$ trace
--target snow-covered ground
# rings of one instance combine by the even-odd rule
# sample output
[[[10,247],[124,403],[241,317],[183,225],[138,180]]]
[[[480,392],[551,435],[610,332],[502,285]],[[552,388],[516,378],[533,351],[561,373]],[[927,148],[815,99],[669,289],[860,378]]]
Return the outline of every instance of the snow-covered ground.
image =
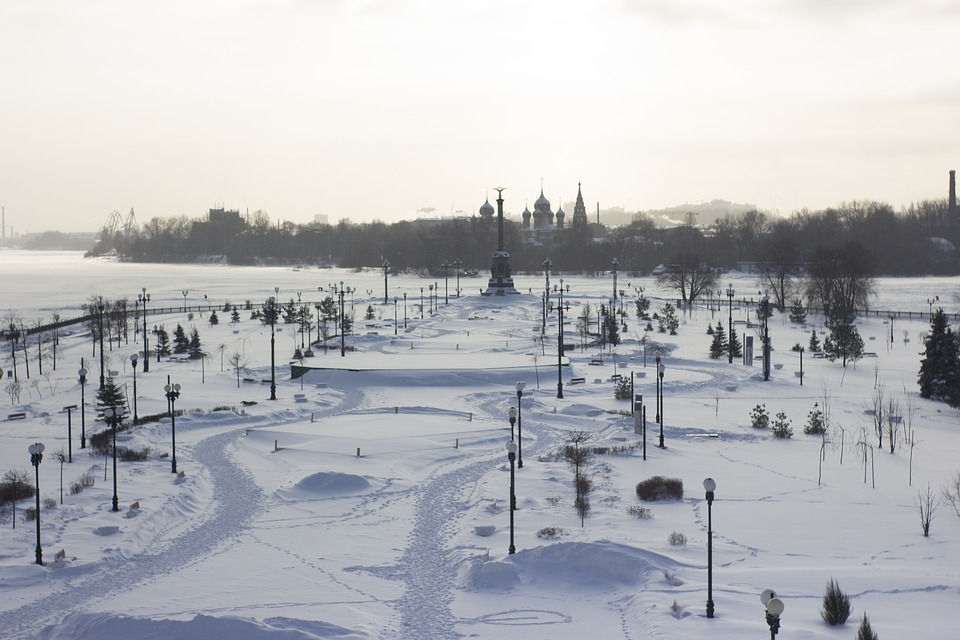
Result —
[[[197,326],[209,355],[205,362],[155,359],[137,378],[138,413],[162,413],[167,377],[183,386],[176,423],[178,477],[170,471],[170,419],[146,424],[119,438],[124,445],[150,448],[148,461],[118,463],[119,512],[111,512],[112,467],[79,447],[79,417],[73,413],[73,463],[62,464],[65,489],[89,472],[96,484],[40,512],[44,567],[34,565],[35,523],[25,521],[22,501],[12,530],[8,508],[0,526],[0,637],[7,638],[507,638],[745,638],[768,633],[758,593],[772,587],[785,603],[781,638],[853,638],[856,618],[866,611],[881,637],[957,638],[951,611],[960,593],[960,520],[947,505],[936,512],[929,537],[922,537],[917,492],[940,489],[960,467],[956,454],[960,412],[916,396],[916,379],[926,319],[896,319],[893,344],[887,318],[865,318],[859,325],[870,356],[847,368],[804,353],[802,387],[793,343],[806,345],[817,316],[803,328],[778,315],[771,320],[772,380],[763,382],[760,367],[709,359],[706,325],[728,315],[701,307],[684,316],[677,336],[649,332],[645,352],[637,340],[646,333],[631,313],[617,353],[580,347],[575,320],[585,301],[595,308],[612,290],[611,278],[569,277],[567,325],[563,399],[557,398],[556,315],[551,313],[543,345],[540,340],[542,275],[517,276],[521,296],[490,300],[476,295],[485,279],[461,279],[465,295],[444,301],[444,279],[390,276],[390,304],[384,306],[382,271],[125,264],[82,260],[75,254],[31,254],[3,251],[0,258],[5,283],[0,306],[28,317],[70,316],[90,294],[130,297],[146,286],[155,305],[189,304],[260,301],[280,287],[279,298],[317,299],[316,287],[342,281],[355,289],[356,334],[346,341],[358,351],[320,350],[303,364],[318,367],[301,380],[289,380],[289,359],[299,339],[290,325],[277,327],[278,400],[269,402],[269,331],[242,311],[239,324],[174,313],[150,321]],[[34,361],[19,404],[0,408],[0,472],[18,468],[33,473],[26,447],[37,440],[47,445],[40,472],[41,496],[59,501],[60,465],[53,453],[67,448],[67,420],[60,408],[81,400],[76,373],[82,356],[89,370],[87,432],[101,430],[91,407],[100,374],[88,334],[79,329],[61,335],[56,373],[40,379]],[[877,307],[925,312],[936,294],[945,310],[956,312],[960,279],[881,279]],[[588,431],[594,447],[625,447],[626,452],[597,455],[587,469],[595,485],[583,527],[574,508],[573,472],[557,455],[571,431]],[[867,411],[878,388],[898,401],[903,420],[916,430],[911,466],[909,447],[879,450]],[[508,407],[517,405],[516,381],[526,382],[521,408],[523,468],[516,469],[515,555],[509,555]],[[647,460],[626,401],[613,398],[613,373],[632,374],[648,406]],[[854,616],[838,631],[820,621],[821,596],[830,577],[852,598]],[[683,501],[640,503],[634,485],[655,474],[683,479]],[[713,584],[716,618],[707,619],[707,507],[701,481],[710,475],[718,482],[713,512]],[[759,403],[792,419],[793,439],[780,440],[750,426],[749,411]],[[659,345],[664,354],[664,449],[657,448],[653,351]],[[802,433],[808,411],[827,402],[833,427],[827,441]],[[131,341],[104,354],[133,397],[129,357],[140,345]],[[419,290],[437,282],[440,290],[438,309],[419,318]],[[619,288],[662,296],[651,279],[621,274]],[[247,361],[239,387],[227,361],[235,351]],[[757,292],[753,277],[729,277],[739,291]],[[626,510],[633,505],[650,508],[653,518],[640,520]],[[397,295],[399,328],[394,336],[392,296]],[[685,546],[667,542],[674,531],[687,537]],[[19,410],[28,414],[22,422],[2,419]],[[379,319],[361,319],[372,301]],[[734,308],[734,321],[746,321],[747,309]],[[560,532],[554,539],[537,536],[548,527]],[[403,328],[403,293],[407,293],[407,328]]]

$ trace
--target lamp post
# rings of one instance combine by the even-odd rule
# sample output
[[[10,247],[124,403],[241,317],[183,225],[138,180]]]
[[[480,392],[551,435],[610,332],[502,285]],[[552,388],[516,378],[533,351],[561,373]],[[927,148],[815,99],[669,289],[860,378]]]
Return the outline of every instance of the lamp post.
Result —
[[[706,605],[706,617],[713,618],[715,609],[712,594],[712,506],[716,487],[716,483],[713,479],[708,477],[703,482],[708,509],[708,544],[707,548],[708,556],[708,595]]]
[[[78,371],[79,381],[81,388],[81,403],[80,407],[81,419],[81,449],[84,449],[86,445],[85,428],[85,388],[87,371],[83,366],[83,358],[81,358],[81,367]]]
[[[518,468],[523,468],[522,455],[522,407],[521,402],[525,383],[519,380],[516,384],[516,392],[518,401],[517,410],[517,450]]]
[[[617,296],[617,272],[619,265],[619,260],[615,256],[611,261],[612,270],[613,274],[613,302],[615,306]],[[614,305],[613,311],[615,311],[615,307]]]
[[[557,371],[558,375],[557,392],[557,399],[563,399],[562,370],[562,359],[564,351],[564,330],[563,321],[564,306],[563,295],[564,291],[563,286],[563,278],[559,280],[560,285],[556,290],[558,297],[558,350]],[[569,303],[565,309],[569,310]]]
[[[183,310],[185,313],[187,309],[186,303],[186,299],[189,292],[188,290],[182,290],[181,293],[184,299],[184,303]]]
[[[939,301],[939,296],[937,295],[932,298],[928,298],[927,303],[928,301],[929,313],[929,319],[931,322],[933,318],[932,309],[932,304]]]
[[[420,286],[420,314],[422,320],[424,318],[423,301],[423,291],[424,287]]]
[[[275,365],[275,324],[278,311],[275,297],[269,297],[266,303],[265,308],[271,328],[271,338],[270,342],[271,356],[271,375],[270,400],[276,400]]]
[[[146,309],[146,305],[150,298],[150,294],[147,293],[144,287],[138,296],[138,300],[143,306],[143,312],[142,319],[144,346],[143,353],[143,372],[145,373],[149,372],[149,357],[148,336],[146,320],[147,313]]]
[[[137,401],[137,391],[136,370],[139,357],[137,353],[129,355],[133,371],[133,395],[134,417],[134,424],[138,420]]]
[[[45,447],[42,443],[37,442],[29,446],[28,450],[31,456],[31,464],[35,467],[36,479],[36,564],[42,565],[42,552],[40,536],[40,497],[39,474],[39,466],[42,460],[42,453]]]
[[[338,289],[335,285],[334,288],[335,292],[339,295],[340,317],[341,358],[345,356],[345,306],[344,297],[346,293],[352,294],[354,290],[349,287],[345,288],[342,280]]]
[[[732,329],[732,303],[735,293],[732,283],[729,283],[726,292],[729,300],[728,313],[728,337]],[[728,363],[732,365],[733,359],[733,348],[732,341],[728,341]]]
[[[404,327],[406,330],[408,321],[407,310],[407,292],[403,292],[404,308]]]
[[[552,266],[552,262],[549,257],[544,260],[542,264],[545,274],[545,294],[543,320],[541,333],[545,332],[546,318],[546,310],[550,302],[550,269]]]
[[[440,265],[444,268],[445,292],[445,305],[449,305],[448,288],[448,272],[450,265],[447,261]]]
[[[67,461],[72,463],[72,411],[78,409],[77,405],[69,405],[64,407],[63,406],[63,411],[66,411],[68,416],[68,457]]]
[[[453,262],[456,272],[456,297],[459,298],[461,290],[460,289],[460,274],[462,266],[462,262],[459,258]]]
[[[780,617],[785,607],[783,601],[777,597],[775,592],[770,589],[766,589],[760,595],[760,599],[765,608],[765,618],[770,630],[770,636],[771,640],[775,640],[780,627]]]
[[[430,309],[430,314],[433,314],[435,310],[434,299],[434,284],[428,284],[429,296],[428,294]]]
[[[803,386],[803,374],[804,376],[803,367],[803,357],[804,347],[801,346],[799,353],[799,382],[800,386]]]
[[[103,312],[105,306],[101,295],[98,299],[96,308],[98,312],[98,327],[100,346],[100,370],[99,389],[102,391],[105,385],[104,364],[103,335]]]
[[[390,262],[386,258],[383,262],[382,267],[384,275],[384,305],[388,304],[388,273],[391,266]]]
[[[511,406],[508,410],[508,419],[510,426],[510,440],[513,441],[514,439],[514,426],[516,421],[517,415],[517,411],[515,407]]]
[[[514,554],[516,550],[514,542],[514,512],[516,508],[515,479],[515,461],[517,456],[518,446],[512,439],[506,443],[506,448],[510,465],[510,507],[509,509],[510,515],[509,519],[510,523],[510,535],[509,554]]]
[[[657,413],[657,420],[659,423],[659,448],[665,448],[663,426],[664,422],[663,409],[664,400],[663,383],[663,379],[665,370],[665,366],[661,359],[661,351],[658,349],[655,354],[656,366],[658,400]]]
[[[397,309],[397,305],[398,301],[397,297],[393,297],[394,309],[394,332],[395,336],[398,335],[398,326]]]
[[[892,346],[894,342],[894,322],[895,316],[891,314],[889,317],[890,325],[890,342]]]
[[[172,447],[171,445],[172,473],[177,473],[177,468],[175,448],[175,401],[180,397],[181,384],[175,384],[171,385],[168,378],[168,382],[164,387],[164,391],[168,401],[168,409],[171,421]]]
[[[768,329],[770,312],[769,307],[769,298],[768,294],[764,294],[761,302],[764,319],[763,352],[763,371],[764,381],[768,381],[770,373],[770,355],[769,334]]]
[[[113,486],[112,511],[116,512],[119,511],[117,490],[117,459],[116,438],[117,428],[121,425],[124,414],[124,408],[121,406],[114,406],[105,408],[103,413],[105,420],[112,430],[113,476]]]

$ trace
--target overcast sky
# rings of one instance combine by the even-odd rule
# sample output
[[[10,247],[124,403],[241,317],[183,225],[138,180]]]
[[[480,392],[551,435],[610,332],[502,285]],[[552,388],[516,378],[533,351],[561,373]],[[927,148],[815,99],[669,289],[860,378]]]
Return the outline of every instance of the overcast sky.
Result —
[[[952,0],[686,0],[477,1],[471,0],[1,0],[0,13],[0,201],[17,231],[99,229],[111,211],[134,209],[141,224],[155,216],[201,216],[211,206],[267,211],[271,218],[305,222],[320,214],[357,221],[411,219],[422,207],[475,212],[492,186],[504,186],[508,213],[536,200],[541,179],[552,203],[573,200],[580,181],[588,203],[639,210],[721,198],[787,214],[800,207],[819,208],[854,199],[881,199],[899,207],[921,199],[946,198],[948,169],[960,167],[960,4]]]

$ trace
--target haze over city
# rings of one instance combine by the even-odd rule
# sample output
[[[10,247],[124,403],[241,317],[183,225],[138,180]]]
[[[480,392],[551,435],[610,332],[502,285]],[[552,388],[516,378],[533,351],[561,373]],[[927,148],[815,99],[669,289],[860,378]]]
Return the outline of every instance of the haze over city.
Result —
[[[770,1],[526,2],[223,1],[146,3],[6,0],[0,7],[0,72],[5,81],[0,109],[0,201],[17,232],[98,230],[111,211],[135,209],[141,223],[155,216],[200,216],[212,205],[266,211],[273,218],[306,223],[318,214],[355,221],[412,219],[419,209],[474,213],[494,186],[506,185],[507,212],[515,215],[538,196],[541,183],[552,202],[571,202],[581,181],[588,202],[641,210],[720,198],[786,215],[801,207],[819,208],[854,199],[877,199],[901,207],[918,200],[946,197],[946,170],[958,167],[960,92],[955,57],[960,10],[953,2]]]

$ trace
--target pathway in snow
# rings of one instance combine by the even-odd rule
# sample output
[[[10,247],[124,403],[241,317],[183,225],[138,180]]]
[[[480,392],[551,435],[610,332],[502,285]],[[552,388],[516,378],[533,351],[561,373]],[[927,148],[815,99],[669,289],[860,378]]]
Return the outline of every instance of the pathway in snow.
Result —
[[[70,585],[37,601],[4,614],[5,639],[33,638],[39,630],[58,621],[71,612],[88,612],[96,607],[97,601],[122,591],[128,591],[140,584],[183,569],[187,565],[206,558],[218,547],[243,534],[254,516],[259,512],[263,496],[250,474],[229,458],[227,447],[239,434],[236,430],[202,440],[195,448],[196,461],[208,468],[214,487],[213,515],[199,526],[174,539],[161,553],[107,561],[100,566],[92,578]]]

